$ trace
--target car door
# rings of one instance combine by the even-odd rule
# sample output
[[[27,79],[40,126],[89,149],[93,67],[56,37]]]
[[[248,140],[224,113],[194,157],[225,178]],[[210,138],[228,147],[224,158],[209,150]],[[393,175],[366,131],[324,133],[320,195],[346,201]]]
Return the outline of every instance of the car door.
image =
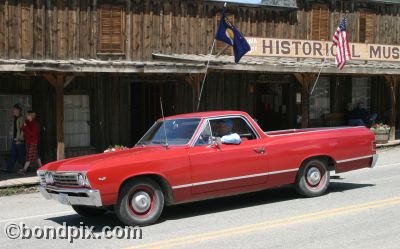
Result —
[[[195,143],[188,151],[191,169],[192,185],[192,193],[197,194],[235,188],[239,188],[251,185],[261,184],[266,182],[267,162],[264,147],[258,135],[245,119],[241,117],[232,117],[230,119],[234,122],[233,133],[238,132],[242,139],[241,144],[223,144],[220,146],[214,146],[210,145],[210,138],[213,133],[212,122],[218,121],[218,119],[207,120],[203,126],[203,129]]]

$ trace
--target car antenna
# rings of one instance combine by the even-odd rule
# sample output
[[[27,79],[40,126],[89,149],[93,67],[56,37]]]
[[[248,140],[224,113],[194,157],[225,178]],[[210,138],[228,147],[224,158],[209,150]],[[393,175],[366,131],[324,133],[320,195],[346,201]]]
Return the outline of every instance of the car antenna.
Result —
[[[166,128],[166,126],[165,128],[166,124],[164,114],[163,107],[162,98],[160,95],[160,102],[161,112],[164,123],[163,125],[165,138],[165,146],[167,150],[169,145],[168,142]]]

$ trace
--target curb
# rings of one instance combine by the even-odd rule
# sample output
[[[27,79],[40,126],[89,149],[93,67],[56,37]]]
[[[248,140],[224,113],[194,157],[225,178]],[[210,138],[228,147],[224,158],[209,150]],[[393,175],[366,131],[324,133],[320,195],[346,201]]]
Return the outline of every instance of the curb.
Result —
[[[391,147],[399,146],[400,144],[400,140],[395,140],[391,141],[387,142],[389,143],[383,144],[377,144],[376,147],[378,149],[386,148]]]
[[[3,189],[13,187],[30,186],[39,185],[39,181],[36,176],[35,177],[25,178],[18,178],[6,180],[0,181],[0,189]],[[33,179],[34,178],[36,179]]]

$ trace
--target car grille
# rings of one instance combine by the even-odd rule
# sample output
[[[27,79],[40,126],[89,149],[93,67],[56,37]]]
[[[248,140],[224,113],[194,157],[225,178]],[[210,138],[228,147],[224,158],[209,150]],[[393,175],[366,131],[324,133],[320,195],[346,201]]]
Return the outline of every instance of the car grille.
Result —
[[[40,183],[40,185],[44,186],[45,184],[46,186],[45,176],[45,172],[39,172],[38,175]]]
[[[77,173],[54,173],[53,175],[54,179],[54,183],[55,185],[66,186],[79,186],[78,181],[78,177]]]

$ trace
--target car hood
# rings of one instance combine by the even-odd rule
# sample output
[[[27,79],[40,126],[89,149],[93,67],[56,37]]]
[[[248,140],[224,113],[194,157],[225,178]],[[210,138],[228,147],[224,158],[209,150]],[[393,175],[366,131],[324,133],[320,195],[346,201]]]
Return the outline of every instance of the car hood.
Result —
[[[38,170],[63,171],[81,171],[85,172],[92,168],[109,167],[109,166],[118,165],[151,159],[154,153],[159,153],[167,150],[161,146],[155,147],[136,147],[129,149],[121,151],[110,152],[84,156],[62,160],[54,162],[47,164]]]

